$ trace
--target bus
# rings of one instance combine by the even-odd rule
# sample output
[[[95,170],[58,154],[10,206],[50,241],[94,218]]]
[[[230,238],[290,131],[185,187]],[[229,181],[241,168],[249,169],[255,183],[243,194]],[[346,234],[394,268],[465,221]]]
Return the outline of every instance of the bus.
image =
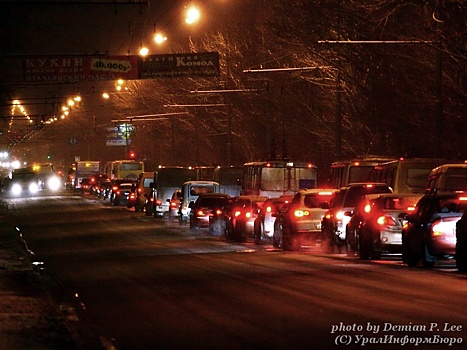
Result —
[[[157,170],[154,172],[153,193],[154,216],[155,218],[168,216],[169,213],[170,201],[174,192],[181,189],[183,184],[187,181],[194,180],[198,180],[198,170],[192,167],[172,166],[159,166]]]
[[[448,162],[446,159],[420,158],[401,158],[399,159],[377,165],[370,174],[370,181],[384,183],[391,187],[395,193],[407,193],[424,194],[426,191],[428,177],[432,169]]]
[[[272,161],[250,162],[243,164],[242,195],[257,195],[266,196],[270,198],[276,198],[282,195],[293,195],[301,189],[317,188],[317,167],[311,163],[299,162],[295,162],[284,160],[274,160]]]
[[[393,158],[382,156],[362,156],[354,159],[337,161],[332,163],[330,169],[329,187],[334,188],[340,188],[351,183],[355,183],[368,182],[370,174],[376,165],[394,160],[396,159]]]
[[[118,179],[122,179],[137,180],[140,174],[145,171],[144,162],[136,160],[113,160],[115,161],[110,161],[106,163],[106,174],[110,180]]]
[[[240,195],[242,187],[243,170],[243,166],[219,166],[214,169],[213,174],[213,181],[220,183],[220,193],[224,193],[229,195],[233,197]]]

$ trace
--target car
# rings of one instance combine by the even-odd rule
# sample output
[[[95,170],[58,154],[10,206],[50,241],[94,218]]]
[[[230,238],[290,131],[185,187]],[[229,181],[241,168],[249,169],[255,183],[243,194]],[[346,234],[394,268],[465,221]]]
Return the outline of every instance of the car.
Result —
[[[226,205],[231,197],[227,194],[221,193],[208,193],[204,194],[201,194],[194,203],[190,203],[190,229],[197,228],[209,228],[209,220],[211,212],[219,210],[223,210]]]
[[[282,248],[283,246],[283,235],[282,231],[283,225],[283,220],[292,202],[288,202],[283,205],[277,213],[273,214],[275,218],[274,224],[273,233],[272,243],[275,248]]]
[[[421,194],[405,193],[397,194],[376,194],[368,195],[356,206],[352,216],[346,228],[347,251],[348,255],[353,256],[357,255],[362,259],[380,259],[383,254],[396,254],[400,255],[402,252],[402,228],[406,221],[406,216],[414,210],[417,203],[422,196]]]
[[[459,272],[467,272],[467,211],[465,211],[463,215],[456,225],[456,266]]]
[[[26,168],[19,169],[15,169],[12,173],[11,180],[8,181],[7,186],[8,190],[11,195],[15,197],[25,195],[36,195],[40,190],[40,183],[36,173],[32,169]]]
[[[107,179],[100,180],[98,186],[96,190],[97,196],[99,198],[103,198],[105,199],[107,195],[110,190],[111,184],[111,180]]]
[[[292,195],[283,195],[277,198],[271,198],[267,199],[262,207],[259,211],[258,215],[254,222],[254,240],[255,244],[260,244],[268,242],[272,240],[274,231],[274,223],[276,219],[277,214],[280,210],[282,206],[291,201],[293,197]]]
[[[322,218],[325,213],[330,207],[331,200],[338,190],[336,189],[306,189],[300,190],[296,193],[287,209],[283,214],[282,221],[282,248],[285,250],[299,250],[303,245],[320,243],[322,240],[322,235],[321,226]]]
[[[335,194],[332,200],[330,209],[326,211],[323,217],[321,227],[324,243],[324,249],[326,253],[333,253],[337,250],[339,253],[346,247],[346,228],[355,207],[364,196],[369,194],[386,193],[393,193],[393,191],[386,183],[363,182],[365,183],[352,183],[339,189]]]
[[[83,195],[87,193],[91,194],[93,183],[94,185],[95,179],[93,178],[82,178],[82,180],[80,182],[80,190]]]
[[[125,181],[127,182],[122,182],[114,186],[112,190],[112,197],[111,201],[114,206],[123,205],[127,203],[131,191],[134,191],[135,186],[135,182],[130,180]]]
[[[442,194],[426,194],[419,200],[413,213],[407,216],[407,222],[404,226],[402,232],[402,250],[404,263],[411,267],[416,266],[421,262],[424,267],[433,267],[435,262],[440,259],[450,259],[455,257],[456,251],[456,225],[467,209],[467,197],[465,194],[446,193]]]
[[[147,200],[152,197],[152,193],[154,181],[154,172],[142,172],[139,176],[136,182],[136,186],[134,196],[135,197],[133,206],[136,212],[145,211],[147,215],[152,215],[153,211],[152,202]]]
[[[254,225],[254,221],[264,203],[269,198],[265,196],[251,195],[242,195],[235,197],[231,204],[230,212],[227,217],[226,230],[227,239],[239,242],[244,242],[248,240],[248,238],[253,238]]]
[[[180,216],[180,203],[182,195],[182,193],[181,189],[178,189],[173,192],[171,199],[167,200],[169,201],[168,222],[173,222],[178,218],[179,220]]]

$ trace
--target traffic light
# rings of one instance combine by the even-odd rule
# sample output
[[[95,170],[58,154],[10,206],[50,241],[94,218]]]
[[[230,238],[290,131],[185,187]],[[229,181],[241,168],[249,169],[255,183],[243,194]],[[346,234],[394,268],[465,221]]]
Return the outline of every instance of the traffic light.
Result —
[[[135,159],[136,157],[136,152],[134,150],[130,150],[129,154],[129,158],[131,159]]]

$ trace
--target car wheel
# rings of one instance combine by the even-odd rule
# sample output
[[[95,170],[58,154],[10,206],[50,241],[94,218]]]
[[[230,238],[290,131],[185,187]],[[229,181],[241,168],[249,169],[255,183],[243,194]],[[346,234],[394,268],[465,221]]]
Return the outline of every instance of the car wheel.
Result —
[[[365,235],[361,235],[360,240],[360,244],[359,255],[360,259],[365,260],[366,260],[370,259],[371,253],[371,242],[367,234],[363,234]]]
[[[349,232],[347,232],[346,237],[346,250],[347,256],[352,257],[353,257],[357,254],[359,250],[358,243],[357,233],[355,229],[353,229]]]
[[[430,268],[434,267],[434,263],[435,265],[434,259],[431,255],[428,250],[428,248],[425,244],[424,247],[422,249],[423,254],[422,257],[423,267]]]
[[[264,243],[264,225],[263,223],[259,223],[261,224],[255,225],[254,234],[254,243],[258,245]],[[256,224],[256,222],[254,223]]]
[[[421,244],[417,244],[414,240],[414,239],[407,235],[406,240],[406,258],[408,266],[411,267],[417,266],[422,257],[421,248]]]

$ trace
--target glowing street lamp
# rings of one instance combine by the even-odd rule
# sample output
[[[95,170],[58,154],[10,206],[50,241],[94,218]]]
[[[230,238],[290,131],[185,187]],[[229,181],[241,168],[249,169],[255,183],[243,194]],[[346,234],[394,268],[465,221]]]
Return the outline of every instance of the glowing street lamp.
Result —
[[[140,55],[143,56],[147,56],[149,52],[149,49],[146,47],[141,47],[141,48],[139,52]]]
[[[164,43],[167,39],[167,37],[160,33],[156,33],[154,36],[154,39],[155,43],[159,45]]]
[[[194,6],[192,6],[187,9],[186,14],[185,22],[188,24],[192,24],[198,21],[200,17],[200,12],[198,8]]]

